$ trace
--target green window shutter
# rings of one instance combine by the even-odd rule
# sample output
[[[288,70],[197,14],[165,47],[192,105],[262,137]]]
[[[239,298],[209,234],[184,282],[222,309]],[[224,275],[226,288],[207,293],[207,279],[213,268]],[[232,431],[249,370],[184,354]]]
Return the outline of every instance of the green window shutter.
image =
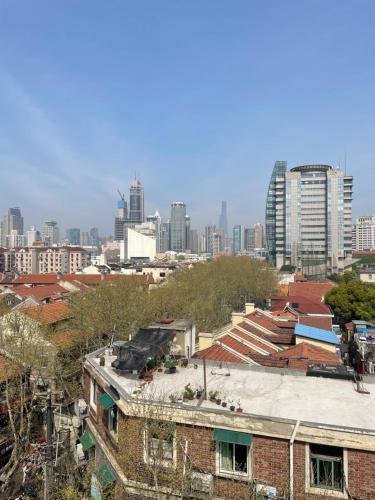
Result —
[[[98,399],[99,402],[102,407],[107,410],[111,408],[115,405],[115,401],[106,393],[103,393]]]
[[[90,432],[86,431],[85,431],[83,435],[79,438],[79,440],[82,445],[84,451],[88,450],[89,449],[94,446],[95,446],[95,442],[93,437]]]
[[[95,474],[101,485],[103,489],[106,489],[112,482],[116,481],[116,477],[113,472],[112,468],[107,464],[103,464],[102,466],[98,468],[95,472]]]
[[[243,445],[250,446],[252,442],[253,438],[252,434],[240,432],[232,431],[224,429],[214,429],[214,437],[215,441],[221,442],[238,444]]]

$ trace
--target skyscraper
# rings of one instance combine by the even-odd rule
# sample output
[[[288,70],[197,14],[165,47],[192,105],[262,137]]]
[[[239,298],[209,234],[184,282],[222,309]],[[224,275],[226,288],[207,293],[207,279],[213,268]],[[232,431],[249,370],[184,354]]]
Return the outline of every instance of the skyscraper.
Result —
[[[147,215],[146,221],[148,222],[152,222],[155,226],[156,248],[156,252],[161,254],[164,250],[163,251],[162,236],[162,222],[160,214],[157,210],[154,215],[148,216]]]
[[[276,265],[276,241],[277,237],[276,232],[276,207],[277,195],[278,193],[276,187],[277,179],[283,179],[285,173],[287,169],[287,161],[276,161],[274,165],[268,189],[266,203],[265,224],[266,222],[266,245],[269,260],[272,265]]]
[[[79,228],[71,228],[66,230],[66,238],[71,245],[77,245],[77,246],[81,244],[81,232]]]
[[[58,226],[56,221],[52,220],[48,221],[45,221],[42,227],[41,236],[43,241],[48,245],[56,245],[59,243],[60,239],[60,235]]]
[[[35,226],[30,226],[30,230],[27,231],[27,246],[30,247],[37,241],[40,241],[40,232],[37,230],[36,230]]]
[[[245,228],[244,231],[244,242],[243,247],[246,252],[250,252],[254,251],[255,247],[255,229],[256,228],[253,227],[249,228]]]
[[[328,165],[304,165],[293,168],[282,176],[278,175],[275,182],[276,202],[274,224],[269,233],[276,235],[276,264],[279,269],[284,265],[292,265],[300,272],[308,276],[323,277],[327,274],[342,271],[351,256],[351,248],[352,230],[351,223],[353,178],[345,175],[340,168],[334,169]]]
[[[191,250],[191,236],[190,232],[191,232],[190,220],[190,216],[188,215],[187,214],[185,219],[186,223],[186,248],[187,250]]]
[[[121,198],[117,203],[117,215],[114,222],[114,241],[120,241],[124,239],[124,232],[125,224],[127,220],[127,203],[124,197],[120,192]]]
[[[240,225],[235,225],[233,228],[233,251],[234,255],[237,255],[241,253],[244,249],[245,242],[244,235],[245,231],[244,226]]]
[[[186,248],[186,207],[185,203],[181,202],[175,202],[171,204],[170,234],[170,250],[177,252],[185,252]]]
[[[226,201],[222,201],[220,218],[219,219],[219,225],[218,227],[224,231],[224,236],[227,236],[228,234],[228,229],[227,210],[227,203]]]
[[[24,223],[22,215],[19,207],[15,207],[10,209],[9,207],[8,214],[4,216],[3,220],[2,231],[2,240],[1,244],[8,247],[8,237],[13,234],[13,241],[15,235],[24,235]]]
[[[94,227],[92,228],[91,228],[89,232],[90,234],[90,244],[93,246],[98,246],[99,244],[99,232],[98,228]]]
[[[144,214],[144,191],[139,180],[135,178],[130,188],[129,209],[129,216],[128,218],[130,223],[138,224],[144,222],[145,219]]]
[[[213,254],[213,236],[216,231],[216,226],[211,224],[205,226],[205,246],[204,251],[207,253]]]
[[[256,223],[254,226],[254,248],[258,249],[262,249],[264,246],[264,234],[263,225],[260,223]]]

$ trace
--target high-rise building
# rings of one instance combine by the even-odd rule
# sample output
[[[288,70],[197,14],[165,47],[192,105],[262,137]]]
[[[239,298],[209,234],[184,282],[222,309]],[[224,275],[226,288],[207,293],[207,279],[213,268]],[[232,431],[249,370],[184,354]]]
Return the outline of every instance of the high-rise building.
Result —
[[[244,235],[245,237],[245,231],[244,226],[240,225],[235,225],[233,228],[233,251],[234,255],[238,255],[244,250],[245,240]]]
[[[91,228],[89,232],[90,234],[90,244],[93,246],[98,246],[99,244],[99,232],[98,228],[94,227],[92,228]]]
[[[14,237],[15,234],[22,235],[24,234],[24,223],[22,214],[19,207],[15,207],[10,209],[9,207],[8,214],[4,216],[3,220],[2,231],[2,240],[1,244],[4,246],[8,246],[8,242],[7,240],[11,233]],[[12,232],[12,231],[16,231],[16,233]]]
[[[170,234],[170,223],[169,221],[167,222],[162,222],[161,227],[161,232],[160,253],[164,253],[170,250],[170,239],[171,241]]]
[[[361,251],[368,250],[375,251],[375,216],[361,216],[356,219],[356,224],[354,225],[353,236],[353,250]]]
[[[7,247],[10,249],[16,248],[20,248],[25,246],[25,237],[23,234],[19,234],[17,230],[11,230],[11,232],[7,237]]]
[[[77,246],[81,244],[81,232],[79,228],[71,228],[66,230],[66,238],[71,245],[77,245]]]
[[[129,216],[128,218],[130,223],[139,224],[145,221],[144,213],[144,191],[139,180],[135,178],[130,188],[129,209]]]
[[[190,216],[188,215],[187,214],[185,219],[186,223],[186,248],[187,250],[191,250],[191,237],[190,233],[191,231],[190,220]]]
[[[37,230],[36,230],[35,226],[30,226],[30,230],[27,231],[27,246],[29,247],[33,246],[34,242],[39,241],[40,241],[40,232]]]
[[[271,264],[276,265],[276,240],[281,237],[283,238],[283,235],[276,235],[276,205],[278,197],[277,180],[284,180],[284,175],[287,169],[287,161],[276,161],[274,165],[268,189],[266,203],[265,224],[266,222],[266,246],[268,253],[268,257]],[[278,217],[282,217],[282,213],[279,213]]]
[[[186,207],[185,203],[181,202],[175,202],[171,204],[170,232],[170,250],[177,252],[185,252],[186,248]]]
[[[124,232],[125,224],[127,221],[127,203],[125,200],[123,195],[121,195],[121,199],[117,203],[117,215],[114,222],[114,241],[120,241],[124,239]]]
[[[352,209],[352,194],[353,178],[345,175],[340,168],[334,169],[328,165],[304,165],[293,168],[282,175],[277,175],[273,188],[275,192],[275,208],[274,227],[272,228],[269,220],[268,234],[275,235],[276,255],[276,264],[279,269],[284,265],[292,265],[300,272],[307,276],[323,277],[328,274],[341,271],[350,260],[351,256],[352,225],[351,221]]]
[[[161,253],[166,250],[163,250],[162,239],[162,220],[159,212],[157,210],[154,215],[148,216],[147,216],[146,220],[147,222],[151,222],[153,223],[155,227],[156,247],[156,251],[157,253]]]
[[[218,254],[224,252],[225,240],[224,229],[218,228],[217,228],[215,233],[213,234],[212,245],[212,253],[213,255]]]
[[[259,249],[265,248],[264,247],[264,232],[263,225],[260,223],[256,223],[254,226],[254,248]]]
[[[46,243],[48,245],[56,245],[59,243],[60,239],[60,234],[58,226],[56,221],[52,220],[48,221],[45,221],[42,227],[41,236],[42,237],[42,241]]]
[[[253,227],[249,228],[245,228],[244,231],[244,240],[243,249],[247,252],[249,252],[254,251],[255,247],[255,229],[256,228]]]
[[[213,254],[213,236],[216,231],[216,226],[211,224],[205,226],[205,234],[204,232],[205,238],[205,246],[204,251],[207,253]]]
[[[226,201],[222,201],[221,209],[221,213],[219,219],[219,225],[218,227],[224,231],[224,236],[227,236],[228,234],[228,229],[227,210],[227,203]]]
[[[193,254],[198,254],[199,252],[199,234],[197,230],[195,229],[191,229],[190,232],[190,240],[191,242],[190,249]]]

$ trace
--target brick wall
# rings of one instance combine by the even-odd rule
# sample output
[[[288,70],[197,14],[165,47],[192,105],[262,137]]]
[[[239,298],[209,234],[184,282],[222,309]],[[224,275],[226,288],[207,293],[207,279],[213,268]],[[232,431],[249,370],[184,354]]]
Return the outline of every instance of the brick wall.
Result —
[[[215,495],[226,499],[251,498],[251,485],[245,481],[220,477],[216,476],[216,443],[214,442],[212,429],[196,426],[177,424],[176,431],[177,468],[166,468],[164,474],[158,476],[159,485],[172,485],[177,492],[181,487],[185,442],[188,444],[187,452],[192,470],[213,474],[214,480]],[[90,417],[126,475],[131,480],[154,484],[152,468],[144,463],[144,422],[142,418],[129,417],[118,412],[118,442],[116,442],[106,429],[106,413],[98,403],[96,414],[90,409]],[[278,494],[289,494],[289,441],[267,437],[254,435],[251,458],[252,466],[252,479],[259,483],[276,487]],[[373,500],[375,496],[375,453],[352,450],[348,450],[348,484],[351,495],[360,500]],[[325,495],[305,494],[305,443],[295,441],[294,446],[294,492],[295,500],[317,500],[338,498]],[[84,372],[84,399],[89,405],[90,375]],[[98,397],[104,392],[99,387]]]

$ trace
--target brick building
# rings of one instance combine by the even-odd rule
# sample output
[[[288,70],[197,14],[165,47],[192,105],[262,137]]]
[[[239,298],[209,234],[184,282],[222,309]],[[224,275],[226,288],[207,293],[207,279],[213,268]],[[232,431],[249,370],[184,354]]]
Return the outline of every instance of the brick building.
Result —
[[[83,448],[96,464],[91,483],[98,488],[115,488],[121,498],[179,498],[183,489],[192,498],[263,498],[267,493],[278,498],[301,500],[352,498],[367,500],[374,498],[375,484],[375,431],[375,417],[372,410],[375,400],[374,391],[366,395],[355,392],[351,381],[306,377],[301,371],[207,362],[205,371],[201,360],[194,360],[185,367],[177,366],[177,374],[157,369],[148,381],[140,380],[137,371],[116,370],[111,364],[119,359],[109,350],[99,350],[87,356],[84,366],[84,388],[88,411],[86,430],[81,439]],[[182,394],[189,395],[189,388],[201,390],[205,385],[210,398],[206,400],[203,392],[200,398],[182,400]],[[220,399],[225,400],[227,407],[216,403]],[[217,391],[215,402],[210,399]]]

